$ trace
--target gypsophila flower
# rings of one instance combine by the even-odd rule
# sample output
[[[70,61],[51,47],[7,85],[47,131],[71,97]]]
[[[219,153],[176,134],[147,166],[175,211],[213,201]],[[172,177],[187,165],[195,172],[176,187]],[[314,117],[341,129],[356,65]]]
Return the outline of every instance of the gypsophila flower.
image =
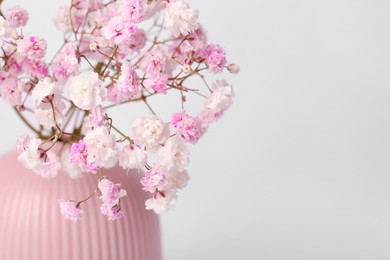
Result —
[[[187,186],[188,182],[190,179],[190,177],[187,171],[180,171],[172,170],[169,172],[168,179],[168,183],[167,187],[164,188],[167,190],[177,190],[185,188]]]
[[[177,0],[179,1],[169,3],[166,8],[165,15],[165,19],[166,25],[170,30],[172,32],[173,36],[178,37],[180,34],[185,35],[194,31],[199,26],[198,22],[198,18],[199,14],[198,10],[191,9],[187,3],[183,0]]]
[[[137,74],[130,63],[126,62],[122,64],[121,69],[121,74],[116,84],[115,85],[115,89],[120,97],[120,102],[126,101],[131,99],[139,94],[140,88],[139,78]]]
[[[111,207],[108,205],[104,203],[102,203],[100,207],[100,210],[103,215],[107,216],[108,220],[113,220],[111,221],[118,220],[124,217],[124,213],[120,209],[118,206]]]
[[[132,144],[131,145],[125,146],[118,154],[119,161],[119,165],[124,169],[131,169],[135,168],[138,169],[142,169],[145,165],[147,161],[147,153],[136,145]]]
[[[0,94],[4,100],[12,106],[19,105],[22,103],[22,90],[19,85],[17,80],[13,77],[8,77],[0,81]]]
[[[97,173],[98,167],[94,162],[92,162],[88,161],[88,155],[89,157],[88,149],[86,144],[82,139],[78,142],[73,144],[71,148],[69,159],[69,162],[74,164],[78,166],[83,172]]]
[[[162,122],[157,116],[153,115],[149,115],[135,120],[132,125],[131,129],[134,135],[134,140],[139,146],[144,146],[148,149],[152,150],[156,150],[169,136],[169,124]]]
[[[65,33],[66,33],[72,30],[71,25],[71,18],[69,12],[69,8],[65,6],[58,8],[58,12],[56,16],[55,17],[54,22],[57,28],[61,31]]]
[[[17,52],[21,55],[26,57],[31,60],[39,59],[44,57],[46,53],[47,45],[46,41],[45,40],[35,36],[28,36],[16,41],[17,47]]]
[[[46,153],[47,155],[47,160],[46,158],[47,165],[44,167],[40,169],[35,171],[36,174],[41,177],[47,179],[54,178],[58,173],[61,168],[61,164],[57,155],[53,152],[50,151]]]
[[[215,113],[218,113],[226,111],[231,105],[233,103],[234,97],[234,92],[231,86],[224,80],[217,80],[212,86],[212,93],[207,100],[205,104],[205,108],[209,109]]]
[[[121,184],[114,183],[106,179],[99,180],[98,188],[101,193],[100,199],[102,203],[100,209],[102,214],[108,217],[109,220],[115,220],[119,219],[123,217],[123,213],[120,209],[120,199],[128,194],[126,191],[120,188]]]
[[[203,135],[205,130],[202,126],[202,122],[199,118],[193,117],[185,113],[185,111],[181,111],[183,112],[173,114],[171,122],[172,122],[172,124],[176,129],[178,133],[182,138],[188,142],[192,143],[196,143]]]
[[[102,28],[102,34],[106,39],[111,41],[115,44],[121,44],[131,39],[132,35],[136,32],[136,28],[134,25],[127,17],[123,16],[118,16],[120,17],[113,17],[107,25]]]
[[[39,139],[34,138],[32,139],[27,135],[21,137],[18,141],[18,161],[23,164],[26,168],[34,171],[38,171],[48,166],[49,163],[46,160],[46,156],[47,156],[45,151],[40,149],[40,145],[43,142]]]
[[[49,78],[47,77],[37,83],[34,88],[32,92],[32,98],[34,99],[35,103],[37,106],[41,104],[41,102],[46,102],[46,103],[52,100],[55,93],[55,88],[56,84]],[[59,93],[58,90],[57,93]]]
[[[87,161],[96,165],[99,167],[103,167],[110,168],[114,166],[117,161],[115,145],[116,141],[115,136],[109,133],[106,127],[97,127],[87,133],[84,139],[84,141],[87,147],[88,151]]]
[[[156,214],[160,214],[172,209],[177,198],[177,194],[175,193],[158,193],[158,195],[145,201],[145,206],[147,210],[153,210]]]
[[[204,50],[200,50],[197,52],[197,56],[198,55],[206,60],[207,65],[210,72],[217,73],[222,72],[223,68],[224,68],[227,62],[226,58],[226,54],[224,50],[221,46],[212,44],[208,44]]]
[[[67,80],[70,76],[73,76],[78,74],[80,69],[80,60],[77,54],[77,48],[76,44],[72,42],[68,42],[64,47],[64,50],[61,52],[55,57],[51,66],[51,68],[53,72],[56,79],[63,82]]]
[[[76,222],[81,219],[82,216],[84,212],[83,211],[80,207],[77,207],[75,201],[59,200],[60,207],[60,211],[64,218],[71,221]]]
[[[24,9],[18,6],[16,6],[11,8],[6,11],[5,16],[11,27],[16,28],[21,27],[26,25],[29,18],[29,16],[28,12]]]
[[[101,104],[101,103],[106,97],[106,93],[107,93],[106,89],[101,86],[102,82],[101,81],[96,73],[91,72],[87,77],[79,76],[74,77],[71,82],[69,86],[69,94],[70,98],[75,105],[79,108],[85,110],[90,110]]]
[[[112,207],[119,204],[119,199],[127,195],[126,191],[120,188],[121,185],[117,183],[112,182],[107,179],[103,179],[99,181],[98,187],[101,193],[100,199],[101,199],[103,203],[111,207]]]
[[[106,113],[101,105],[98,105],[90,111],[89,115],[86,118],[85,126],[91,128],[97,127],[106,126],[108,118],[107,114]]]
[[[157,48],[154,48],[146,54],[142,62],[141,67],[143,68],[145,72],[149,73],[152,77],[158,77],[160,73],[170,74],[172,69],[172,63],[169,58],[167,53],[167,49],[159,46],[155,47]]]
[[[146,192],[154,193],[157,191],[162,189],[168,184],[167,179],[167,173],[163,170],[157,167],[155,167],[146,172],[144,177],[140,181],[143,186],[143,190],[148,191]]]
[[[50,104],[42,104],[38,107],[36,108],[34,113],[37,120],[42,126],[51,127],[53,127],[57,125],[61,125],[64,119],[64,115],[63,112],[65,108],[65,103],[60,99],[58,100],[54,100],[53,103],[54,111]]]
[[[186,170],[189,164],[189,149],[185,144],[182,138],[178,136],[173,136],[168,139],[164,145],[164,146],[159,149],[158,154],[158,159],[157,164],[162,168],[168,171],[174,169],[178,171],[182,171]]]

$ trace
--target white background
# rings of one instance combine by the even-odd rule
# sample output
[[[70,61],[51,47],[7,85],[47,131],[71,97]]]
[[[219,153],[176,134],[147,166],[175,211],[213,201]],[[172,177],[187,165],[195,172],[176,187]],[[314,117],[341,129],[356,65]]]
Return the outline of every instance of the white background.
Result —
[[[354,259],[390,259],[390,178],[389,174],[390,86],[390,1],[288,1],[249,1],[218,1],[196,0],[191,5],[201,11],[200,20],[208,30],[210,41],[221,44],[226,48],[229,60],[240,64],[243,72],[237,76],[227,75],[226,79],[235,86],[237,101],[221,121],[211,127],[203,140],[192,148],[191,181],[189,187],[182,191],[176,209],[162,217],[164,252],[165,260],[234,259]],[[6,6],[17,4],[27,7],[31,12],[31,23],[26,30],[47,37],[52,54],[63,37],[49,26],[57,6],[68,1],[20,0],[5,0]],[[0,103],[3,136],[0,149],[1,154],[15,147],[15,140],[26,130],[4,103]]]

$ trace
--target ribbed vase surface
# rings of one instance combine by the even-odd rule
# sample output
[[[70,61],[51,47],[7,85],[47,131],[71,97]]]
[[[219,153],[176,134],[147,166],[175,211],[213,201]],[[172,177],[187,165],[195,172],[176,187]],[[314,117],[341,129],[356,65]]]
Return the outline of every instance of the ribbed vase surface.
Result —
[[[84,212],[81,221],[74,223],[66,220],[61,216],[57,199],[82,199],[88,196],[96,187],[98,176],[90,174],[85,175],[80,179],[74,181],[61,172],[54,179],[46,180],[39,177],[19,164],[16,152],[12,151],[0,157],[0,197],[1,201],[0,214],[0,260],[127,260],[161,260],[160,226],[158,217],[155,213],[144,209],[144,204],[147,194],[141,190],[139,173],[133,172],[126,173],[120,168],[104,171],[107,178],[112,181],[121,183],[128,195],[121,200],[121,208],[125,215],[123,219],[116,221],[110,221],[104,216],[100,214],[100,203],[96,196],[81,205]]]

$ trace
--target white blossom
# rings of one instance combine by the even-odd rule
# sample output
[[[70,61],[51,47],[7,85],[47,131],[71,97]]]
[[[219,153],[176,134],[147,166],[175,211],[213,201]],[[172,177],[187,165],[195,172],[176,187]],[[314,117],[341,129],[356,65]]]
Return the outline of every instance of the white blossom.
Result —
[[[163,147],[159,149],[158,154],[158,165],[162,168],[167,171],[174,169],[178,171],[183,171],[187,169],[190,160],[189,157],[189,150],[184,141],[180,136],[176,135],[168,139]]]
[[[101,87],[101,81],[98,77],[98,73],[90,72],[86,78],[82,76],[75,76],[72,80],[69,87],[69,93],[71,101],[79,108],[85,110],[90,110],[97,106],[101,104],[101,103],[106,97],[107,92],[105,88]]]
[[[87,133],[84,139],[88,150],[88,156],[87,158],[88,162],[93,163],[99,167],[103,167],[110,168],[114,166],[117,161],[115,145],[116,143],[115,137],[109,133],[107,127],[97,127]]]
[[[53,105],[55,114],[55,118],[53,113],[53,109],[50,104],[46,103],[43,103],[35,109],[35,116],[37,119],[40,125],[44,126],[51,127],[55,126],[56,121],[59,126],[63,122],[65,117],[63,112],[66,107],[65,102],[61,99],[56,99],[54,100],[53,101]]]
[[[52,95],[59,93],[58,88],[56,88],[56,83],[52,81],[49,77],[47,77],[42,80],[41,80],[37,83],[32,91],[31,95],[35,102],[36,106],[39,106],[44,99],[49,96]]]
[[[28,169],[36,171],[40,170],[47,166],[48,166],[48,164],[45,160],[44,156],[42,156],[42,152],[38,150],[42,142],[40,139],[32,139],[27,135],[21,137],[18,141],[18,161]]]
[[[164,196],[159,196],[151,198],[145,201],[145,208],[148,210],[154,210],[155,214],[160,214],[165,212],[173,208],[176,200],[177,198],[176,192],[171,192],[173,193],[164,193]]]
[[[64,33],[70,32],[71,30],[71,20],[69,11],[69,7],[63,6],[58,9],[58,12],[54,20],[54,22],[57,28]]]
[[[187,171],[177,171],[173,170],[168,173],[168,183],[167,187],[164,188],[168,190],[182,189],[186,187],[190,178],[190,177]]]
[[[126,146],[118,153],[119,165],[124,169],[130,169],[135,168],[139,169],[143,168],[146,163],[146,152],[137,146],[135,145],[128,145],[130,146]]]
[[[232,86],[228,84],[225,80],[217,80],[212,86],[212,94],[210,95],[206,101],[205,106],[209,109],[216,113],[223,112],[227,110],[232,104],[234,100],[234,92]]]
[[[199,24],[198,21],[199,11],[190,8],[186,2],[182,0],[177,0],[179,1],[169,3],[166,8],[165,13],[165,23],[172,33],[174,37],[178,37],[180,34],[185,35],[194,31],[198,28]]]
[[[39,176],[43,178],[48,179],[53,178],[57,176],[59,171],[61,168],[61,164],[58,157],[54,152],[49,151],[45,154],[47,155],[46,161],[47,165],[46,166],[38,170],[35,170],[35,173]]]
[[[134,135],[134,139],[137,144],[145,147],[150,150],[156,150],[169,136],[169,124],[162,121],[155,115],[149,115],[135,120],[132,125],[131,129]]]

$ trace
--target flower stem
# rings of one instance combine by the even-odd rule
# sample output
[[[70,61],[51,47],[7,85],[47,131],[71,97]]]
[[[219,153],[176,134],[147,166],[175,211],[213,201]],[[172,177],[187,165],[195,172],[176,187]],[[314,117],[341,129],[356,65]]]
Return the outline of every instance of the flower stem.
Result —
[[[19,110],[17,107],[18,106],[15,106],[13,107],[15,111],[17,114],[27,126],[41,138],[43,139],[43,137],[40,131],[39,131],[34,127],[32,125],[23,115]]]

